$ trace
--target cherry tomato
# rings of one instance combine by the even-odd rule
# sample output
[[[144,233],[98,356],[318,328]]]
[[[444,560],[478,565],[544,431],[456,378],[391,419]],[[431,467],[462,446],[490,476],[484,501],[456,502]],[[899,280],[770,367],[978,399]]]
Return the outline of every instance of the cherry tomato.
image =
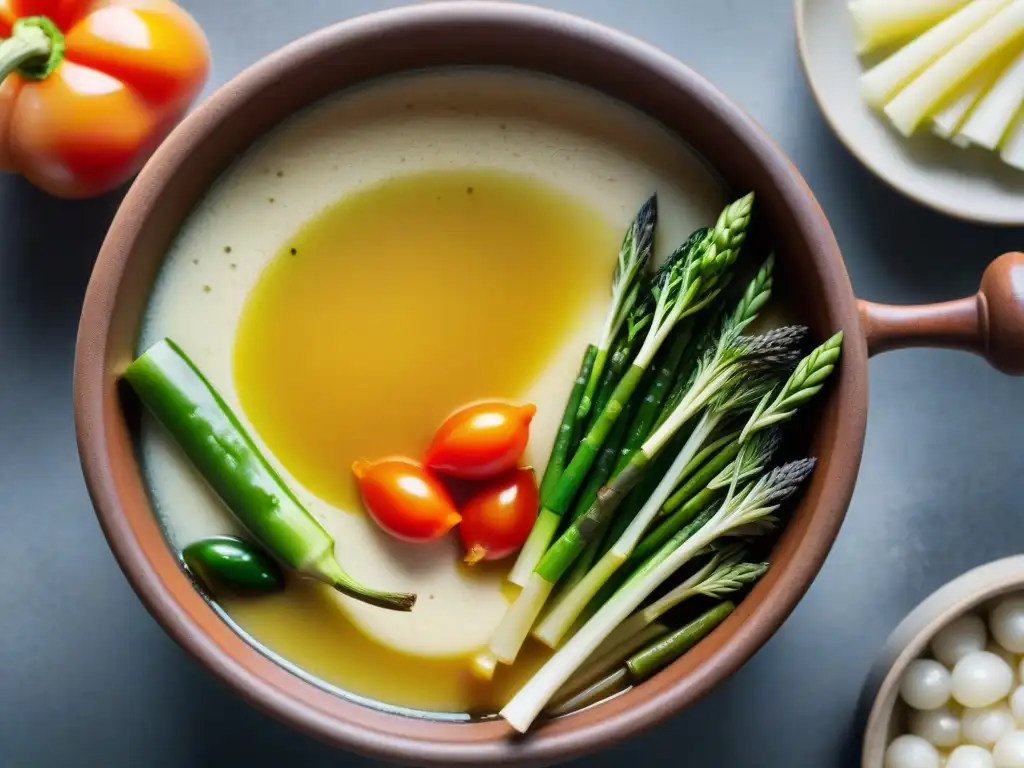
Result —
[[[460,516],[450,495],[441,482],[417,463],[404,459],[385,459],[374,462],[359,460],[352,465],[363,501],[369,513],[381,528],[397,538],[411,542],[427,542],[439,538],[460,522]]]
[[[499,402],[484,402],[464,407],[447,418],[438,429],[426,453],[425,464],[433,470],[458,478],[477,479],[494,477],[514,468],[526,447],[529,439],[529,427],[537,408],[532,404],[520,406]]]
[[[460,533],[467,552],[465,561],[471,565],[482,560],[500,560],[516,552],[526,540],[538,515],[539,497],[535,475],[532,469],[520,468],[493,480],[474,494],[464,505]]]

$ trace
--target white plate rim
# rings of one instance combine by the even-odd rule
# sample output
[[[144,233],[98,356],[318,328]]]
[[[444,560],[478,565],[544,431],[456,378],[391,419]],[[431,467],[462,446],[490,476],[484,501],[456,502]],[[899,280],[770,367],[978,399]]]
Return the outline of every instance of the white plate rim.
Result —
[[[962,221],[1002,227],[1015,227],[1024,225],[1024,204],[1019,216],[994,215],[990,216],[971,215],[924,195],[902,183],[897,176],[887,171],[881,163],[877,163],[862,151],[858,143],[842,128],[829,110],[813,75],[808,52],[805,22],[806,10],[809,2],[818,2],[822,0],[793,0],[797,47],[802,71],[816,105],[832,131],[849,152],[866,168],[889,187],[906,197],[930,209]]]

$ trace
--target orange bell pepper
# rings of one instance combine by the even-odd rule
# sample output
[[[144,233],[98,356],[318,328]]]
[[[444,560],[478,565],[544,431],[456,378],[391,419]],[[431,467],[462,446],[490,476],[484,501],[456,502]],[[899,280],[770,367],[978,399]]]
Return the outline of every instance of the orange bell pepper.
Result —
[[[0,170],[20,172],[33,184],[58,197],[88,197],[111,190],[135,174],[200,93],[209,72],[208,42],[194,20],[171,0],[0,0],[0,77]]]

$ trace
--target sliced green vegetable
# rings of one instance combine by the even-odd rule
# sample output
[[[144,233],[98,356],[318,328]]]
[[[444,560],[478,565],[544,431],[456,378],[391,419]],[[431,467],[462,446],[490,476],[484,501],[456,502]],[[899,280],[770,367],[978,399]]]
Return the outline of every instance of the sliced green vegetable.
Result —
[[[539,492],[542,504],[560,478],[571,449],[576,425],[576,414],[598,351],[596,346],[592,344],[587,347],[563,413],[549,459],[543,475]]]
[[[563,695],[555,698],[555,704],[546,712],[551,716],[561,716],[597,703],[644,681],[679,658],[709,634],[735,610],[733,602],[726,601],[717,605],[690,623],[674,631],[670,631],[662,624],[652,624],[648,627],[655,640],[631,656],[620,666],[606,666],[603,671],[613,670],[604,676],[590,674],[590,669],[577,681],[571,680],[563,690],[570,690],[570,685],[576,683],[574,688],[578,690],[579,683],[585,681],[585,687],[567,698]]]
[[[329,584],[339,591],[358,600],[392,610],[411,611],[416,599],[414,594],[377,591],[361,585],[344,571],[335,558],[335,540],[302,505],[265,458],[230,408],[182,350],[171,340],[163,339],[152,346],[128,367],[124,376],[145,405],[179,445],[189,459],[242,525],[265,547],[284,563],[301,574]]]
[[[664,637],[631,657],[626,664],[634,683],[641,682],[672,663],[708,635],[734,611],[735,605],[728,600],[714,607],[692,622]]]

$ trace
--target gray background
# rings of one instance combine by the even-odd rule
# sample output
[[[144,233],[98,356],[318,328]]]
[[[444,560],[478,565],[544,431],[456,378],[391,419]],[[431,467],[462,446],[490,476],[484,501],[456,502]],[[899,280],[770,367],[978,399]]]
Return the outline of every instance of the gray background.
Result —
[[[170,641],[137,601],[109,553],[86,496],[75,447],[71,405],[73,348],[80,304],[95,254],[121,194],[74,204],[55,202],[14,177],[0,179],[0,735],[0,764],[23,766],[371,765],[297,735],[241,702]],[[853,766],[858,738],[852,716],[862,678],[886,636],[905,613],[934,588],[973,565],[1018,551],[1024,535],[1017,524],[1024,481],[1016,452],[1024,387],[969,356],[936,351],[907,351],[884,356],[870,364],[871,408],[864,461],[849,517],[820,576],[786,625],[742,671],[703,702],[651,732],[581,763],[595,768],[639,760],[644,765],[678,765],[683,754],[691,768],[820,768]],[[978,228],[930,213],[887,189],[858,165],[833,137],[814,106],[799,69],[788,0],[548,0],[550,5],[603,22],[650,41],[705,74],[765,126],[802,171],[831,220],[859,296],[900,303],[942,300],[973,292],[986,262],[1003,251],[1022,246],[1024,232]],[[340,19],[393,4],[366,0],[186,0],[184,4],[207,30],[214,52],[211,88],[288,40]]]

